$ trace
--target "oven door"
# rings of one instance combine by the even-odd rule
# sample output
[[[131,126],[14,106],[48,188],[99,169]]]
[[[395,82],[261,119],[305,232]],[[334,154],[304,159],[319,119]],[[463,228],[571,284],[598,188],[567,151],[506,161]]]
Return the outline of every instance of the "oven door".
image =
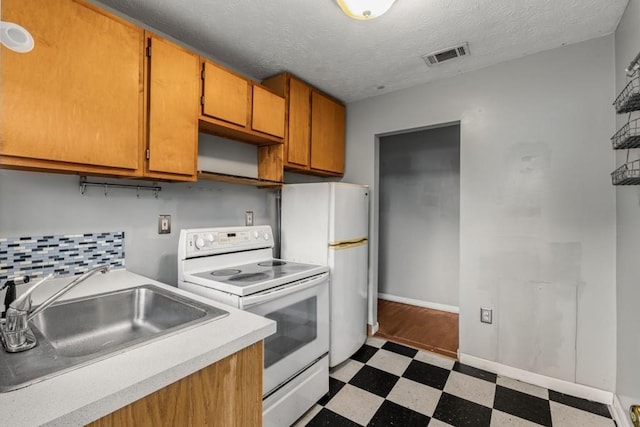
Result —
[[[329,348],[329,299],[328,272],[323,274],[282,286],[278,288],[242,298],[242,309],[267,318],[277,322],[277,332],[264,340],[264,362],[263,397],[328,352]]]

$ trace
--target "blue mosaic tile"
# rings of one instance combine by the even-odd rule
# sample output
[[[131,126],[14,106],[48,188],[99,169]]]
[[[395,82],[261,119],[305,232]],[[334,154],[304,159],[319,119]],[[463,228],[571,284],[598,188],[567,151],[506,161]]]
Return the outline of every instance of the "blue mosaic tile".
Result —
[[[0,283],[15,276],[28,275],[33,279],[54,273],[59,277],[81,274],[94,267],[105,264],[118,268],[124,268],[124,232],[102,232],[98,233],[70,234],[66,235],[29,236],[0,238]]]

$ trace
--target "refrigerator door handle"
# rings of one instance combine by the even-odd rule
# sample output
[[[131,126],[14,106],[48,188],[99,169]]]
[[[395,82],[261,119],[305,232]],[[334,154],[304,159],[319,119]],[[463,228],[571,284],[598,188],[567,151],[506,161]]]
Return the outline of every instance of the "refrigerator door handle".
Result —
[[[359,238],[361,239],[348,240],[337,242],[333,242],[329,244],[330,249],[338,250],[341,249],[346,249],[365,245],[369,242],[367,238]]]

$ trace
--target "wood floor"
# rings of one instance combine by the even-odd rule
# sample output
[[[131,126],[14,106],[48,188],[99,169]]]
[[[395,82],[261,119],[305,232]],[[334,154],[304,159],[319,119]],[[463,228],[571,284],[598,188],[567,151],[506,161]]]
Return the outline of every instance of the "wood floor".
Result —
[[[420,307],[378,299],[378,315],[379,329],[376,335],[386,339],[417,348],[435,352],[456,359],[459,340],[458,314]]]

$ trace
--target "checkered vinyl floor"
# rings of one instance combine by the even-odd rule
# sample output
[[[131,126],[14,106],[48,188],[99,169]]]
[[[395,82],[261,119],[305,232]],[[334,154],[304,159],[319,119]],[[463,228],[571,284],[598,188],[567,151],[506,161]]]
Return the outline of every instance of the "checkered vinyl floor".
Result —
[[[413,349],[375,337],[370,337],[365,345],[346,362],[330,371],[330,394],[324,397],[296,423],[296,427],[332,426],[394,426],[409,427],[414,426],[497,427],[502,426],[525,427],[545,426],[562,427],[610,427],[615,425],[607,405],[578,398],[480,370],[434,354]]]

